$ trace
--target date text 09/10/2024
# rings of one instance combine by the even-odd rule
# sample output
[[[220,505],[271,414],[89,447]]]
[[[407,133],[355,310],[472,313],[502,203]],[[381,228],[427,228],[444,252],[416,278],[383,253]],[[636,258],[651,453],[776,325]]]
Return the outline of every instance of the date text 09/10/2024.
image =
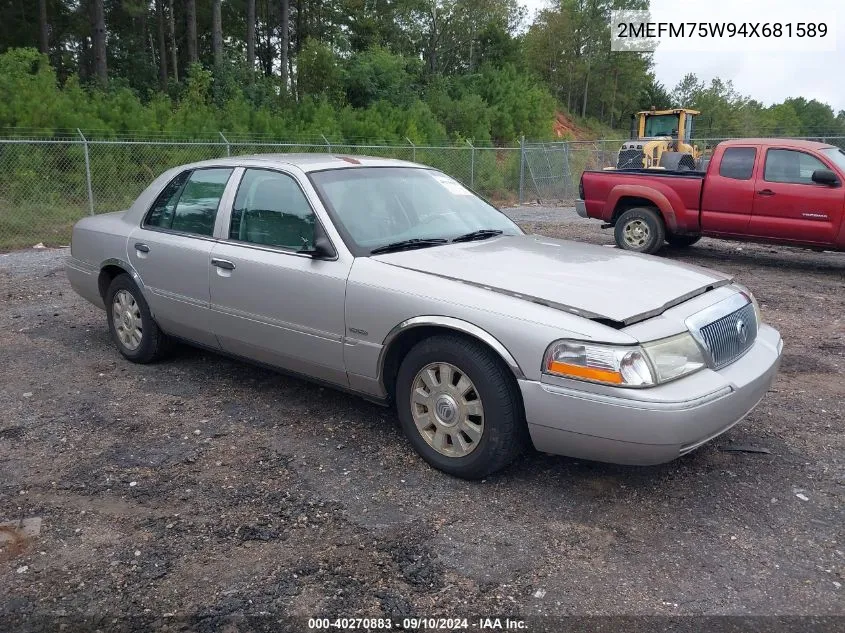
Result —
[[[363,630],[367,631],[388,630],[395,628],[410,631],[457,630],[527,630],[527,625],[524,620],[516,618],[482,617],[476,618],[440,618],[406,617],[401,620],[394,620],[390,618],[311,618],[307,621],[309,630]]]

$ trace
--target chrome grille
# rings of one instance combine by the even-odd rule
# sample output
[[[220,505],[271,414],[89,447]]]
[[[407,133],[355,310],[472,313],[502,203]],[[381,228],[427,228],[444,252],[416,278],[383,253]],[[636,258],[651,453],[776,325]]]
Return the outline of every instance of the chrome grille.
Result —
[[[713,368],[719,369],[733,362],[743,355],[753,344],[756,339],[758,327],[753,304],[750,303],[727,315],[699,328],[699,334],[711,357]]]

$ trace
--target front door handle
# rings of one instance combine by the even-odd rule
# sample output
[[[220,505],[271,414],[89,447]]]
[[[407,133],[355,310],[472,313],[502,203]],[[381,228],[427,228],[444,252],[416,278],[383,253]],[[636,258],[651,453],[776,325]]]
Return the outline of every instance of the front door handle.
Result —
[[[235,264],[230,261],[216,258],[212,258],[211,261],[212,265],[222,269],[229,270],[235,270]]]
[[[764,189],[759,191],[758,190],[757,194],[763,196],[774,196],[775,192],[770,189]]]
[[[149,253],[150,250],[148,245],[138,242],[139,243],[135,243],[134,248],[138,251],[142,253]]]

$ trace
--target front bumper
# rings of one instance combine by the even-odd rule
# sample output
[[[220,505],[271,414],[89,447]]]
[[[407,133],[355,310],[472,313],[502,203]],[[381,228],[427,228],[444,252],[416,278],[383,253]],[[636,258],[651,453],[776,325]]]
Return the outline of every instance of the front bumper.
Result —
[[[587,218],[589,217],[587,212],[585,200],[579,199],[575,203],[575,208],[578,215],[583,218]]]
[[[782,341],[778,331],[761,324],[756,342],[741,359],[718,371],[704,370],[667,384],[643,390],[612,388],[598,392],[586,391],[576,386],[555,384],[528,380],[519,381],[531,438],[536,448],[541,451],[574,457],[623,464],[646,465],[667,462],[692,451],[729,429],[747,415],[759,402],[768,390],[776,373],[782,350]]]

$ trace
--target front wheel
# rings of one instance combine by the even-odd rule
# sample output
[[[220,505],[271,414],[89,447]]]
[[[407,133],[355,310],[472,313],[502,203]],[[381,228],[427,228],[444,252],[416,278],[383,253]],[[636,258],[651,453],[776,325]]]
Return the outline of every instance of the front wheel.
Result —
[[[458,336],[442,335],[420,341],[404,358],[398,372],[396,386],[396,406],[403,430],[414,448],[429,464],[449,474],[468,479],[479,479],[505,467],[524,449],[527,434],[519,392],[512,375],[495,354],[479,343]]]
[[[681,248],[693,245],[701,239],[701,235],[675,235],[667,234],[666,238],[666,242],[672,246]]]
[[[623,212],[616,222],[614,235],[617,245],[623,249],[640,253],[654,254],[662,247],[665,237],[665,228],[662,218],[653,208],[643,208],[633,208]]]

